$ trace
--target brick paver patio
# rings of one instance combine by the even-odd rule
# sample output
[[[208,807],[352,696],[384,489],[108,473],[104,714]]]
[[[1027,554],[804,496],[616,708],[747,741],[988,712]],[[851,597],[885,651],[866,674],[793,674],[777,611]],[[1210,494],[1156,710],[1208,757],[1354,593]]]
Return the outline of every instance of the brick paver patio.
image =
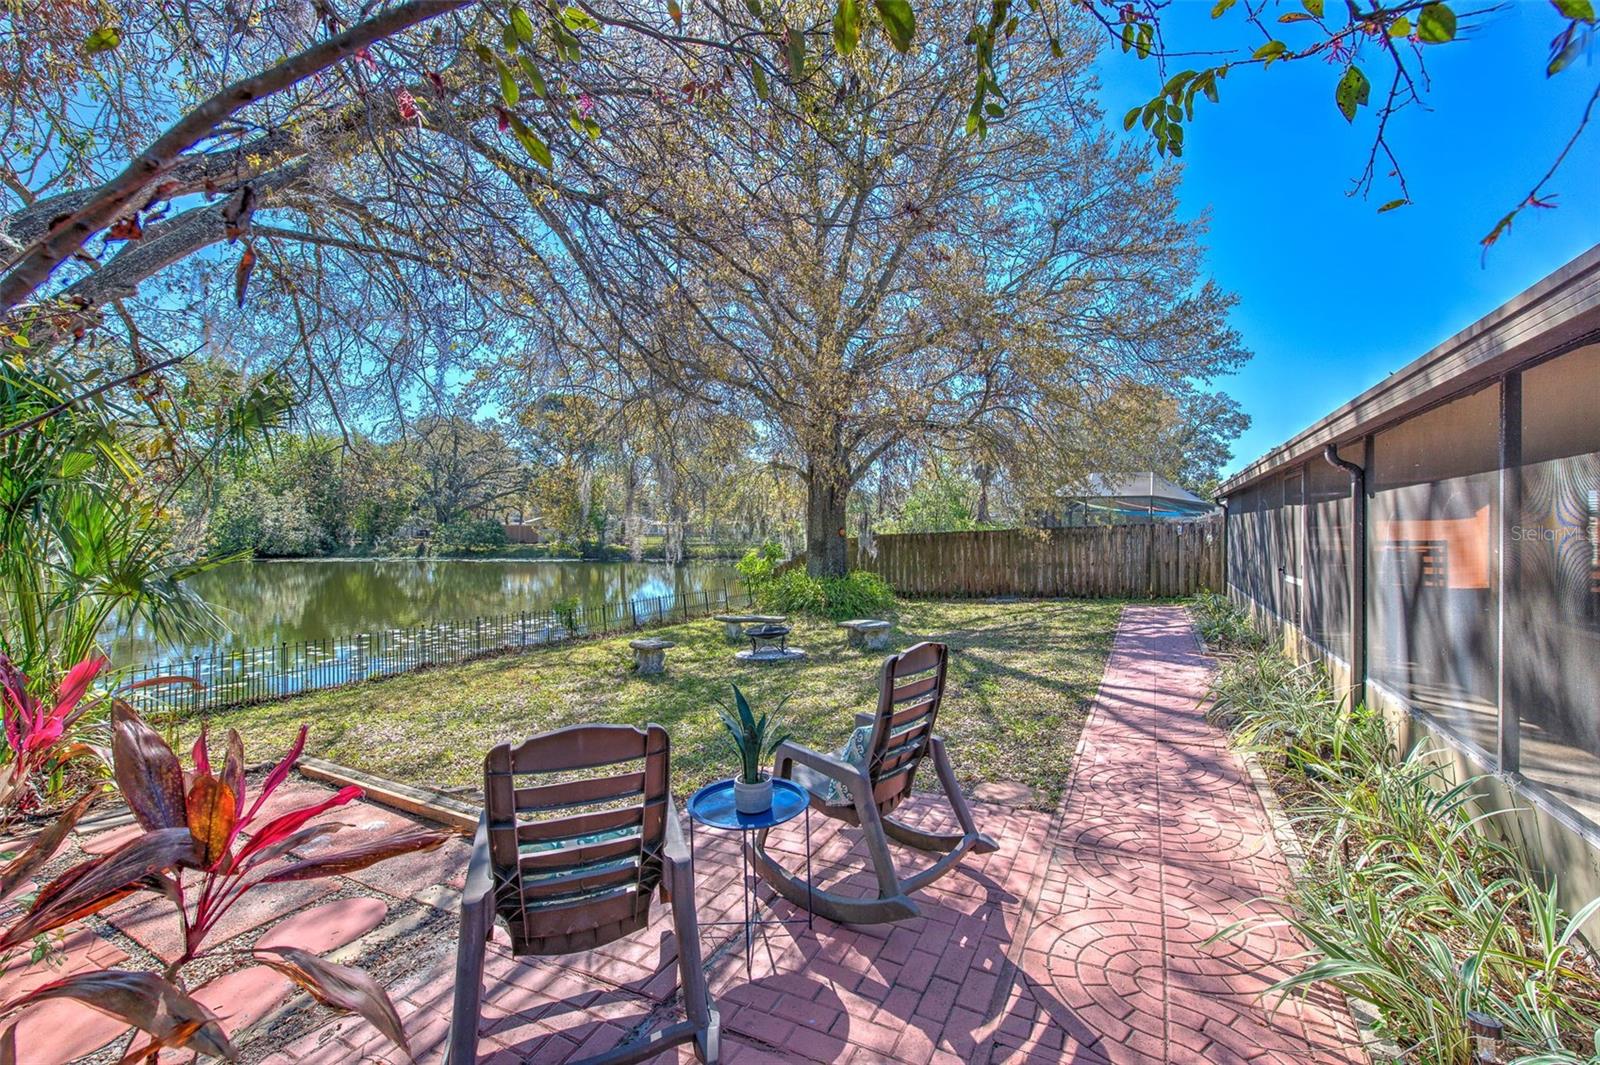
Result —
[[[1206,937],[1254,911],[1285,884],[1287,869],[1243,766],[1199,708],[1210,667],[1181,608],[1151,605],[1127,609],[1081,746],[1069,793],[1054,813],[980,800],[973,805],[981,826],[1001,843],[918,895],[922,916],[889,927],[847,928],[824,921],[765,929],[749,981],[734,928],[708,929],[704,947],[724,1022],[725,1062],[779,1062],[1354,1062],[1364,1060],[1342,1005],[1293,999],[1274,1011],[1258,996],[1301,948],[1283,928],[1263,928],[1208,946]],[[467,846],[458,840],[440,851],[285,895],[238,917],[237,944],[285,940],[367,966],[392,990],[419,1061],[438,1062],[451,1008],[456,906]],[[481,1053],[485,1061],[559,1063],[676,1019],[675,947],[664,907],[648,932],[585,955],[546,961],[511,959],[501,944],[489,955]],[[201,992],[253,1061],[290,1065],[400,1059],[364,1021],[329,1016],[264,966],[220,979]],[[169,948],[156,899],[134,895],[69,940],[68,968],[145,959]],[[21,1060],[42,1065],[100,1049],[91,1060],[116,1060],[118,1024],[72,1003],[52,1002],[23,1017]],[[701,921],[736,919],[740,910],[737,850],[727,836],[697,832]],[[813,865],[837,891],[867,886],[855,832],[813,817]],[[365,803],[327,814],[359,831],[382,829],[401,815]],[[917,798],[905,812],[912,820],[935,825],[947,816],[931,799]],[[798,822],[776,842],[798,864],[803,842]],[[47,977],[22,969],[0,975],[8,989]],[[794,916],[782,900],[768,904],[773,915]],[[686,1049],[661,1060],[691,1061]]]

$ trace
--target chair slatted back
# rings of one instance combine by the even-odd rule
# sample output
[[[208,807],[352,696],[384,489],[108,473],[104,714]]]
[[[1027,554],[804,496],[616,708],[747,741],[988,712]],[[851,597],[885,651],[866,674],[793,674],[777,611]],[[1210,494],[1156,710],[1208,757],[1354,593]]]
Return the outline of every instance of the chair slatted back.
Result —
[[[880,679],[880,696],[868,756],[868,773],[874,785],[873,797],[880,813],[888,814],[911,793],[914,775],[929,746],[944,689],[948,656],[946,644],[922,642],[885,660]]]
[[[669,736],[663,727],[653,724],[646,728],[598,725],[573,726],[534,737],[516,746],[504,743],[490,750],[485,763],[485,797],[496,912],[506,921],[516,954],[562,954],[591,949],[636,931],[650,922],[651,892],[660,884],[670,764]]]

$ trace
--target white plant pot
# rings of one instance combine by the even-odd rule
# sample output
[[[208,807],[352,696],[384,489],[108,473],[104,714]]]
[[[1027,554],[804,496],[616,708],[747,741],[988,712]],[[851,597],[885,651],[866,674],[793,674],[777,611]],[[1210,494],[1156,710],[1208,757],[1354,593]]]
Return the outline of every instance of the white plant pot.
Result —
[[[756,784],[748,784],[739,779],[734,780],[735,804],[738,813],[752,816],[764,813],[771,809],[774,789],[772,780],[768,777]]]

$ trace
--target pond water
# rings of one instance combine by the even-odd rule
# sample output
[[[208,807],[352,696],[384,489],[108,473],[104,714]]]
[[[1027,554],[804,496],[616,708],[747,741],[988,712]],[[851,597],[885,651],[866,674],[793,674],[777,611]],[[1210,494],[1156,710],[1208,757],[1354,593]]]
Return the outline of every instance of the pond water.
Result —
[[[114,662],[129,665],[158,659],[175,660],[221,651],[326,640],[442,622],[461,623],[545,610],[557,600],[575,596],[591,613],[607,606],[630,615],[653,615],[690,601],[697,607],[703,596],[718,597],[727,586],[736,592],[741,586],[731,562],[692,562],[677,566],[653,563],[522,560],[392,560],[256,561],[235,563],[194,576],[189,584],[220,616],[227,630],[195,646],[164,646],[139,627],[117,634],[109,648]]]

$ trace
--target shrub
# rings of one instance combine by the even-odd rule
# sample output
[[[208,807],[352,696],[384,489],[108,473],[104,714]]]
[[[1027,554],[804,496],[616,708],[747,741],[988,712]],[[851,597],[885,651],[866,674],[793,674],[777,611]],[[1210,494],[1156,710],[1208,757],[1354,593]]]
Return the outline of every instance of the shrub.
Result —
[[[753,547],[747,550],[742,558],[735,564],[735,568],[752,593],[772,580],[783,553],[780,544],[769,541],[757,547]]]
[[[882,577],[868,571],[856,570],[841,578],[829,578],[822,581],[829,617],[833,620],[867,617],[879,617],[894,610],[895,598],[893,589]]]
[[[810,616],[834,620],[879,616],[894,611],[894,594],[892,588],[878,575],[865,571],[854,571],[841,578],[813,578],[801,569],[793,569],[779,575],[751,590],[762,609],[777,613]]]
[[[316,555],[334,546],[332,540],[322,540],[305,492],[296,488],[273,492],[264,486],[248,482],[236,482],[224,486],[211,513],[207,533],[207,547],[213,554],[226,555],[247,552],[263,557],[294,558]]]
[[[1248,615],[1225,596],[1215,593],[1203,593],[1189,603],[1190,614],[1206,643],[1214,651],[1231,652],[1266,650],[1270,645],[1270,640],[1254,626]]]
[[[122,1060],[156,1061],[162,1048],[180,1048],[231,1061],[239,1055],[213,1014],[188,994],[189,979],[257,962],[279,970],[327,1005],[359,1013],[410,1057],[405,1035],[391,999],[368,974],[292,946],[256,946],[253,951],[220,950],[210,941],[230,910],[248,895],[282,890],[276,885],[343,875],[395,857],[437,848],[447,835],[417,828],[362,838],[347,849],[332,848],[299,857],[302,846],[339,831],[339,824],[312,823],[319,814],[362,797],[361,788],[347,787],[321,802],[275,812],[266,802],[289,775],[306,741],[304,726],[289,753],[255,786],[247,782],[243,741],[230,730],[220,766],[213,767],[204,729],[191,751],[192,770],[186,773],[172,748],[123,701],[112,702],[114,773],[119,791],[144,833],[102,856],[85,858],[43,886],[10,928],[0,928],[0,964],[18,947],[97,912],[137,890],[154,891],[172,904],[182,950],[161,972],[83,969],[38,987],[0,1006],[0,1020],[36,1001],[75,998],[142,1030],[149,1037]],[[0,870],[0,903],[46,867],[98,793],[92,790]],[[13,1027],[0,1034],[0,1059],[15,1039]]]
[[[802,569],[792,569],[782,574],[750,586],[752,596],[761,609],[775,613],[826,617],[827,599],[821,581],[811,577]]]
[[[434,537],[436,550],[449,552],[493,550],[506,547],[508,542],[503,524],[493,518],[477,518],[461,515],[438,527]]]
[[[1393,751],[1381,716],[1362,705],[1350,708],[1336,699],[1320,666],[1313,664],[1296,665],[1279,653],[1260,653],[1241,656],[1225,663],[1211,690],[1211,719],[1231,728],[1236,743],[1257,753],[1270,768],[1308,776],[1317,767],[1345,771],[1347,761],[1361,762],[1393,757]]]
[[[556,600],[550,604],[550,610],[560,625],[570,632],[577,630],[577,617],[581,604],[580,598],[576,595],[570,595]]]
[[[1378,1034],[1406,1049],[1406,1061],[1418,1065],[1470,1065],[1474,1054],[1468,1014],[1482,1012],[1502,1024],[1504,1044],[1495,1060],[1544,1065],[1589,1060],[1600,1015],[1600,973],[1576,936],[1600,900],[1571,915],[1558,907],[1555,890],[1515,852],[1485,831],[1486,818],[1475,811],[1477,779],[1455,783],[1424,743],[1399,756],[1379,714],[1337,699],[1317,666],[1295,666],[1277,652],[1244,655],[1224,667],[1212,690],[1217,712],[1230,723],[1236,741],[1261,753],[1293,815],[1309,861],[1290,896],[1289,921],[1316,950],[1303,969],[1274,985],[1272,994],[1294,994],[1314,984],[1327,984],[1375,1009]]]
[[[69,670],[51,697],[40,701],[29,694],[29,680],[4,653],[0,653],[0,715],[4,719],[5,747],[0,749],[0,835],[4,835],[16,816],[29,812],[41,801],[33,779],[52,766],[61,766],[77,752],[89,752],[87,745],[77,742],[73,734],[77,722],[97,705],[98,700],[84,701],[92,682],[108,663],[104,657],[87,658]]]

